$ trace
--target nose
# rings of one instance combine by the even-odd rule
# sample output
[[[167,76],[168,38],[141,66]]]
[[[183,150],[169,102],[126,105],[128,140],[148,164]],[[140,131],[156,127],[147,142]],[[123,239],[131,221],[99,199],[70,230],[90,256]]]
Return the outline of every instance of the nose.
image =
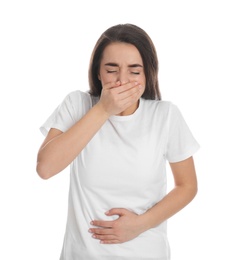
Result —
[[[128,73],[124,71],[122,71],[120,70],[118,75],[118,79],[116,80],[120,81],[121,85],[124,84],[128,83],[129,81]]]

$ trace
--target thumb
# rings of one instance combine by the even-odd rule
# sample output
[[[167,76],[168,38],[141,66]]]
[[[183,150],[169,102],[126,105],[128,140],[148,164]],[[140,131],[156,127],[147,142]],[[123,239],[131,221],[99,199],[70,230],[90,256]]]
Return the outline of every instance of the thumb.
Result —
[[[125,215],[126,211],[125,209],[121,208],[115,208],[111,209],[104,213],[108,216],[117,215],[121,216]]]

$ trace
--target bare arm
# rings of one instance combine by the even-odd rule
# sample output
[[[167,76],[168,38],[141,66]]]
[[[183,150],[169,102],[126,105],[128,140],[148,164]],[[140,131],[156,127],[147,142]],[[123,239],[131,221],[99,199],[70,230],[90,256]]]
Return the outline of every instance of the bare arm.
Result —
[[[162,200],[143,214],[138,216],[138,215],[125,209],[112,209],[106,213],[108,216],[115,215],[119,215],[119,219],[112,221],[105,221],[95,220],[92,224],[97,227],[89,229],[93,236],[93,237],[100,240],[101,242],[106,244],[121,243],[125,242],[134,238],[143,232],[151,228],[155,227],[175,214],[183,208],[193,199],[197,192],[197,181],[193,158],[192,157],[180,162],[170,164],[174,178],[175,186]]]
[[[37,171],[40,177],[47,179],[53,176],[61,171],[69,165],[88,143],[109,117],[107,113],[106,114],[98,104],[89,110],[87,114],[72,127],[64,133],[58,130],[53,128],[49,131],[48,135],[39,150],[37,160]]]
[[[139,84],[132,82],[120,86],[119,83],[115,85],[115,83],[109,83],[103,87],[102,94],[99,102],[92,108],[76,123],[67,131],[63,133],[57,129],[51,129],[39,150],[37,158],[37,171],[40,177],[47,179],[58,173],[68,166],[79,154],[111,115],[120,113],[138,101],[141,95]]]
[[[194,198],[197,192],[197,181],[193,158],[192,157],[180,162],[170,164],[174,178],[175,186],[162,200],[153,207],[146,212],[143,216],[143,222],[147,229],[152,228],[169,218],[182,209]]]

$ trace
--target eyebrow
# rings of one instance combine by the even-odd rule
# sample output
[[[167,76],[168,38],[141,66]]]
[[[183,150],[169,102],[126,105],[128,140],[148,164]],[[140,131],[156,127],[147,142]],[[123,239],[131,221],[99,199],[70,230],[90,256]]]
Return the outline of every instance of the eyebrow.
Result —
[[[120,66],[116,63],[111,62],[104,64],[106,66],[116,67]],[[137,63],[136,64],[132,64],[128,65],[128,67],[133,68],[139,67],[143,67],[143,66]]]

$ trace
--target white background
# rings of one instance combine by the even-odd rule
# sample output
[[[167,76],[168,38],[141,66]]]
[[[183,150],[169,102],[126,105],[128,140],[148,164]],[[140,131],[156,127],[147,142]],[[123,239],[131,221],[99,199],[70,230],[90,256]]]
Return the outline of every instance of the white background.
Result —
[[[235,129],[234,125],[235,51],[235,9],[232,1],[149,1],[131,0],[107,1],[103,0],[93,1],[56,1],[46,0],[37,1],[23,0],[19,1],[3,0],[0,4],[0,115],[1,121],[0,154],[0,259],[49,260],[58,259],[62,245],[67,215],[67,200],[69,179],[68,168],[53,178],[46,181],[40,179],[35,171],[37,151],[43,139],[39,127],[54,109],[69,92],[78,89],[88,91],[87,72],[91,51],[99,35],[110,26],[120,23],[133,23],[145,29],[155,43],[160,63],[159,80],[163,99],[173,101],[179,107],[201,147],[195,157],[199,186],[198,196],[188,206],[168,221],[168,230],[173,260],[224,259],[235,259],[234,244],[234,201],[235,195],[234,188],[235,174],[234,163]],[[172,183],[169,172],[169,189]]]

